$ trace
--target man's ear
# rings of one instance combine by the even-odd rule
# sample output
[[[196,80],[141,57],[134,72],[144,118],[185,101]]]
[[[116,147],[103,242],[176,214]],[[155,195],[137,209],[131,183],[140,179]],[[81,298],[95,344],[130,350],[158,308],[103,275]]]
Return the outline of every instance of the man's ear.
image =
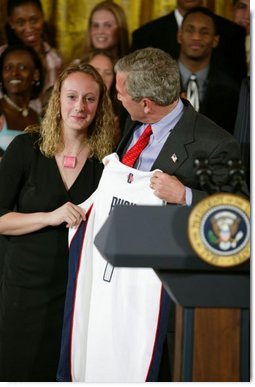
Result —
[[[144,113],[147,114],[150,112],[151,108],[151,100],[147,98],[143,98],[142,102],[143,104]]]
[[[34,81],[36,81],[36,82],[40,80],[40,73],[38,69],[35,69],[33,79],[34,77]]]
[[[14,23],[13,25],[12,20],[9,16],[7,19],[7,22],[11,28],[12,29],[14,29]]]
[[[177,39],[177,41],[180,45],[182,43],[181,39],[182,35],[181,29],[179,30],[178,31],[176,37]]]
[[[213,48],[216,48],[217,47],[219,43],[220,37],[219,35],[215,35],[213,42]]]

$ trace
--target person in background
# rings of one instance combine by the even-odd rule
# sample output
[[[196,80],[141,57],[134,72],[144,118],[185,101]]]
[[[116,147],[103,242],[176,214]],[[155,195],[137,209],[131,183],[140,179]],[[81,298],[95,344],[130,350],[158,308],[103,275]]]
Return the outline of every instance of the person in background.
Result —
[[[108,91],[110,91],[113,86],[114,86],[115,76],[114,69],[114,65],[116,61],[110,51],[103,49],[92,49],[80,59],[80,62],[90,63],[93,67],[95,67],[103,79],[104,82]]]
[[[3,112],[0,109],[0,132],[2,131],[5,123],[5,120]],[[4,153],[4,151],[1,147],[0,145],[0,162],[1,160],[1,159]]]
[[[154,47],[159,48],[167,52],[176,60],[179,55],[180,47],[177,41],[177,32],[181,25],[183,17],[188,10],[194,7],[203,5],[203,0],[177,0],[177,5],[175,10],[168,14],[147,23],[143,25],[133,32],[132,37],[131,51],[146,47]],[[245,29],[224,17],[215,14],[215,18],[218,32],[220,38],[218,46],[214,50],[212,57],[212,63],[221,70],[226,72],[230,75],[240,84],[244,76],[246,76],[247,70],[245,54]]]
[[[239,84],[236,82],[226,73],[217,68],[211,59],[214,51],[218,45],[220,37],[217,31],[217,27],[214,13],[205,7],[195,7],[187,11],[183,19],[181,27],[178,33],[177,39],[180,46],[180,54],[178,60],[178,65],[181,77],[181,81],[182,95],[189,99],[197,111],[204,114],[233,135],[239,94]]]
[[[125,55],[129,52],[129,45],[128,26],[125,13],[122,7],[116,3],[108,0],[105,0],[95,5],[90,14],[88,22],[87,39],[87,46],[84,51],[85,53],[93,48],[106,49],[111,52],[113,56],[117,59]]]
[[[15,136],[22,133],[28,125],[39,123],[39,117],[36,111],[29,106],[31,99],[36,98],[40,93],[43,87],[44,81],[44,71],[39,57],[32,47],[21,45],[14,45],[6,47],[0,58],[0,81],[2,85],[2,89],[3,95],[0,99],[0,109],[2,113],[0,128],[0,148],[4,152]]]
[[[233,21],[242,27],[245,28],[246,32],[245,46],[246,52],[247,70],[249,76],[250,70],[250,0],[233,0]]]
[[[40,0],[7,0],[7,17],[6,30],[7,44],[10,45],[23,42],[22,43],[31,47],[37,52],[41,59],[45,74],[45,81],[43,91],[38,99],[31,101],[30,105],[40,114],[42,113],[42,104],[45,103],[45,94],[48,98],[47,90],[51,89],[62,67],[62,59],[55,49],[48,43],[46,35],[46,24],[44,18],[43,9]],[[6,44],[0,47],[0,54],[6,48]]]
[[[110,96],[115,114],[116,120],[116,126],[115,141],[116,147],[119,142],[121,137],[121,129],[124,125],[126,117],[126,111],[120,102],[117,98],[115,83],[115,78],[114,65],[116,60],[110,51],[103,49],[93,49],[82,57],[80,61],[82,62],[91,64],[99,73],[102,77]]]
[[[68,228],[77,226],[85,217],[85,212],[77,205],[89,197],[97,187],[103,167],[100,160],[112,151],[113,126],[114,118],[109,97],[102,79],[94,68],[86,63],[66,67],[56,81],[52,92],[47,110],[41,124],[27,128],[25,134],[16,137],[9,146],[0,164],[0,234],[8,237],[8,245],[5,253],[0,250],[0,257],[4,267],[0,287],[0,380],[20,382],[55,382],[59,355],[68,266]]]
[[[0,251],[2,252],[6,249],[7,245],[7,237],[0,235]],[[3,112],[0,109],[0,131],[2,130],[5,120]],[[1,281],[3,272],[3,256],[2,258],[0,253],[0,283],[1,285]],[[4,153],[4,151],[0,146],[0,163]]]

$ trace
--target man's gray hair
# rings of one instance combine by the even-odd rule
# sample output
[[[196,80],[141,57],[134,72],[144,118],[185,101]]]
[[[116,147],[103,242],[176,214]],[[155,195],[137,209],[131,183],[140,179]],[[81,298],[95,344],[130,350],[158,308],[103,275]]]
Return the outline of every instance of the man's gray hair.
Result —
[[[135,101],[139,101],[143,98],[149,98],[157,104],[163,106],[171,104],[179,98],[180,92],[180,76],[177,62],[167,53],[160,49],[148,47],[146,48],[137,50],[125,56],[118,60],[114,67],[116,72],[123,72],[127,74],[126,84],[125,84],[127,92],[132,98]]]

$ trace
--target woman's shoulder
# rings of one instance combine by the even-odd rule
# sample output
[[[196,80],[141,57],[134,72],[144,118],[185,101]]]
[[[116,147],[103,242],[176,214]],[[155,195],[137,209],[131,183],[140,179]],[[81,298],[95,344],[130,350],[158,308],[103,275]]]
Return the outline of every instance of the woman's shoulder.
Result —
[[[28,148],[32,147],[37,146],[38,142],[40,138],[40,134],[38,132],[34,132],[30,133],[31,132],[25,133],[27,132],[19,134],[14,138],[12,142],[13,146],[18,147]]]
[[[48,42],[44,41],[44,48],[46,55],[46,60],[49,62],[54,63],[55,67],[61,67],[63,62],[62,58],[55,48],[51,46],[50,46]]]
[[[25,165],[25,168],[30,168],[34,153],[37,153],[39,145],[38,143],[39,137],[39,133],[26,133],[22,132],[24,133],[19,134],[11,141],[6,150],[4,154],[4,158],[8,164],[8,162],[16,164]]]
[[[7,44],[4,44],[0,46],[0,56],[7,47]]]

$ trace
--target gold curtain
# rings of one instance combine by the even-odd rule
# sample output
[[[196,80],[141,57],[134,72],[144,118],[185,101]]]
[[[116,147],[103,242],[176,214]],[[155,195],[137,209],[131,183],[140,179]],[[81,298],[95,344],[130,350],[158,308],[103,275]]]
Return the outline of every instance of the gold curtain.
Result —
[[[102,0],[41,0],[46,18],[55,37],[55,43],[66,64],[74,58],[82,54],[87,26],[88,17],[92,8]],[[176,0],[113,0],[117,3],[122,6],[126,13],[129,27],[130,39],[132,31],[148,21],[169,13],[176,7]],[[228,17],[230,10],[232,0],[204,0],[204,5],[207,5],[218,14]],[[6,0],[0,0],[0,5],[6,2]]]
[[[224,0],[216,0],[215,3],[215,7],[214,12],[217,14],[222,16],[231,18],[232,12],[232,2],[231,2]]]
[[[94,5],[100,2],[102,0],[55,0],[54,2],[51,0],[41,0],[44,10],[46,19],[49,23],[51,32],[54,30],[56,45],[63,58],[66,63],[78,56],[82,54],[82,48],[83,48],[89,14]],[[173,10],[176,5],[176,0],[115,0],[115,2],[122,6],[127,16],[129,31],[131,40],[131,34],[133,30],[148,21],[163,15]]]

